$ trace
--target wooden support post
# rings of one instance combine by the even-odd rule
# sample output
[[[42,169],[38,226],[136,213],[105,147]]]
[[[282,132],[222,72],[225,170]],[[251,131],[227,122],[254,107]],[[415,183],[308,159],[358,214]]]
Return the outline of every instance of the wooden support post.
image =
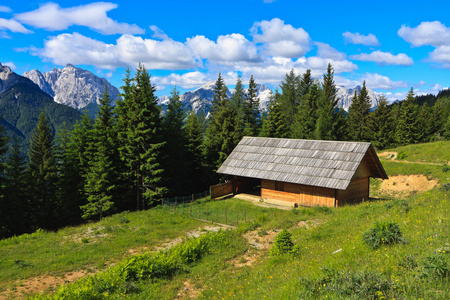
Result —
[[[208,207],[208,203],[206,207],[207,208],[206,215],[206,219],[208,222],[208,214],[209,212]]]
[[[194,202],[194,194],[192,194],[192,202]]]
[[[190,217],[192,217],[192,203],[191,201],[190,208]]]

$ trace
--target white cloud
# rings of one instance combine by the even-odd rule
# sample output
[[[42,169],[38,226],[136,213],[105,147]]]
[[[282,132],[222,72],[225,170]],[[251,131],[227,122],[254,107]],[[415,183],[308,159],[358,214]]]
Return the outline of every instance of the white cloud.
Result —
[[[408,92],[406,91],[402,92],[398,92],[394,93],[390,92],[385,93],[385,96],[389,102],[393,102],[397,100],[403,100],[405,99]]]
[[[250,31],[255,43],[262,43],[266,53],[272,56],[278,56],[290,58],[299,57],[307,53],[310,49],[310,45],[311,41],[308,33],[302,28],[295,28],[291,25],[286,25],[283,20],[276,18],[269,21],[264,20],[260,22],[255,22],[250,30]]]
[[[315,44],[318,48],[317,55],[322,58],[326,58],[334,60],[345,60],[346,58],[346,54],[341,52],[336,49],[325,43],[319,42],[315,42]]]
[[[353,33],[346,31],[348,32],[343,33],[344,38],[347,43],[357,44],[361,44],[367,46],[380,46],[380,44],[378,40],[375,35],[371,34],[365,35],[363,35],[359,33]]]
[[[150,29],[155,33],[151,36],[155,38],[165,40],[170,38],[159,28],[155,25],[151,25],[150,28]]]
[[[118,7],[117,4],[105,2],[98,2],[89,4],[77,6],[69,8],[61,8],[57,3],[46,3],[36,10],[15,15],[15,18],[25,24],[31,25],[36,28],[41,28],[52,31],[57,30],[63,30],[73,25],[85,26],[104,34],[141,34],[145,31],[134,24],[119,23],[106,16],[107,12]]]
[[[445,45],[450,45],[450,28],[446,27],[438,21],[432,22],[422,22],[421,24],[414,28],[409,27],[403,24],[398,31],[398,35],[406,41],[414,46],[419,47],[417,46],[431,45],[437,47]]]
[[[13,32],[26,33],[26,34],[31,33],[33,32],[27,29],[21,24],[15,20],[13,19],[8,19],[0,18],[0,30],[9,30]]]
[[[168,76],[164,77],[156,76],[152,78],[153,82],[159,86],[175,86],[181,87],[185,89],[190,89],[197,88],[212,80],[216,79],[210,74],[203,73],[198,71],[190,72],[181,75],[173,73]],[[216,76],[217,78],[217,73]]]
[[[404,88],[408,87],[407,83],[402,81],[393,81],[387,77],[376,73],[366,73],[362,76],[361,80],[365,80],[368,88],[372,89],[393,90],[399,88]]]
[[[355,60],[366,61],[370,61],[375,62],[380,65],[398,65],[409,66],[414,64],[413,59],[405,54],[401,53],[396,55],[378,50],[371,53],[363,53],[355,55],[351,55],[350,58]]]
[[[39,48],[38,55],[59,65],[64,65],[68,63],[75,64],[86,64],[95,66],[104,69],[112,69],[129,65],[135,67],[140,62],[145,65],[147,69],[167,69],[171,70],[182,69],[188,69],[200,66],[191,50],[183,44],[172,40],[159,41],[128,35],[123,35],[118,39],[116,44],[109,44],[86,37],[78,33],[71,34],[62,34],[45,41],[43,50]]]
[[[8,13],[12,11],[10,7],[9,9],[9,7],[0,5],[0,12],[4,12]]]
[[[203,58],[210,60],[208,61],[224,64],[232,64],[236,62],[254,62],[261,61],[255,45],[249,41],[241,34],[228,34],[230,35],[219,36],[216,42],[210,40],[204,36],[197,36],[187,39],[186,44],[188,46],[198,55]]]
[[[2,63],[4,66],[7,66],[11,68],[11,70],[15,70],[16,68],[15,64],[12,62],[6,62]]]

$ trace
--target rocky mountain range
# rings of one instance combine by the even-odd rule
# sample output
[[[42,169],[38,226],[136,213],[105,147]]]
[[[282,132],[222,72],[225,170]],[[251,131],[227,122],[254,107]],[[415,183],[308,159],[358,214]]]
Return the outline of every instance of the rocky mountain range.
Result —
[[[77,109],[81,109],[91,104],[99,104],[99,100],[103,93],[106,85],[111,98],[115,100],[119,98],[119,90],[110,84],[106,79],[96,76],[91,72],[69,64],[63,68],[55,68],[49,72],[42,73],[37,69],[24,73],[23,76],[28,78],[38,85],[43,91],[52,96],[55,102],[69,106]]]
[[[213,93],[213,89],[216,81],[211,81],[195,90],[186,92],[180,96],[180,100],[183,104],[183,108],[187,110],[192,110],[196,113],[203,111],[206,116],[212,106]],[[337,97],[339,97],[339,107],[347,111],[350,107],[355,90],[359,93],[361,89],[359,85],[352,89],[348,89],[342,86],[337,86]],[[270,99],[272,92],[268,87],[262,84],[257,84],[257,96],[260,100],[260,110],[266,111],[269,105]],[[379,97],[376,93],[369,89],[368,92],[371,103],[371,107],[374,107],[378,105]],[[159,103],[164,106],[168,104],[169,98],[168,96],[163,96],[159,98]],[[228,91],[227,95],[230,97],[232,92]]]
[[[187,110],[191,110],[198,114],[201,110],[206,116],[211,108],[214,94],[213,90],[215,85],[215,81],[211,81],[195,90],[186,92],[180,95],[180,100],[183,105],[183,109]],[[257,92],[256,96],[260,99],[260,110],[266,110],[268,104],[270,100],[271,90],[267,86],[263,85],[257,85]],[[163,96],[159,98],[159,104],[164,106],[168,104],[169,98],[168,96]],[[233,91],[227,90],[227,96],[231,97]]]

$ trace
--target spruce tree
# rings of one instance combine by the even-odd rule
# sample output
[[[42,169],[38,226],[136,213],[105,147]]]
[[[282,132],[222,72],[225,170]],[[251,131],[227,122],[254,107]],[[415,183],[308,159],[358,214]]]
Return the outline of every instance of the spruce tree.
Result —
[[[118,153],[116,149],[116,144],[117,140],[114,126],[115,119],[109,93],[105,84],[105,89],[100,100],[100,106],[94,124],[92,145],[94,149],[93,154],[89,163],[89,171],[87,172],[84,190],[87,197],[87,203],[81,207],[84,219],[101,218],[113,212],[114,204],[117,200],[114,196],[118,194],[115,193],[117,173],[116,169],[118,158]]]
[[[80,207],[83,203],[83,194],[82,192],[84,185],[79,186],[82,181],[81,177],[82,175],[77,154],[73,150],[75,146],[71,144],[72,134],[67,128],[65,122],[62,129],[58,134],[56,152],[56,156],[58,164],[58,171],[57,192],[58,202],[61,203],[61,208],[58,215],[61,225],[73,225],[81,222],[81,211]]]
[[[280,85],[281,91],[280,102],[281,106],[280,106],[284,121],[284,126],[290,131],[294,123],[300,102],[300,78],[295,73],[293,69],[288,73],[286,74],[284,79]]]
[[[313,83],[309,86],[306,85],[306,81],[303,85],[308,87],[303,89],[307,93],[302,95],[302,100],[298,112],[296,116],[295,125],[292,131],[292,137],[296,138],[305,139],[314,139],[314,132],[316,125],[318,109],[318,102],[321,96],[322,91],[318,83],[313,81]],[[308,77],[308,69],[303,78]]]
[[[388,107],[388,102],[385,96],[382,94],[378,103],[377,107],[371,115],[369,119],[369,127],[370,139],[375,147],[378,149],[385,149],[389,147],[392,143],[393,139],[392,140],[393,130],[391,113]]]
[[[30,180],[28,180],[26,169],[26,160],[21,151],[17,136],[12,140],[11,153],[6,162],[5,176],[6,180],[5,196],[6,202],[6,214],[0,219],[7,224],[9,235],[19,235],[29,231],[32,224],[30,224],[30,213],[35,209],[29,206],[28,200],[30,196],[29,189]]]
[[[124,78],[125,86],[122,88],[123,92],[123,103],[120,104],[121,108],[118,112],[118,123],[119,136],[120,156],[125,165],[126,170],[123,174],[130,186],[130,192],[134,195],[135,209],[145,209],[161,198],[165,190],[161,182],[163,170],[160,166],[161,152],[164,143],[162,133],[160,112],[155,94],[156,88],[151,82],[149,72],[140,64],[132,81],[130,77]]]
[[[281,105],[282,105],[280,100],[281,96],[277,90],[275,90],[275,95],[272,94],[269,105],[268,110],[267,116],[263,119],[262,128],[260,136],[265,137],[285,138],[289,136],[290,132],[289,133],[289,128],[286,127],[285,120],[282,112]]]
[[[203,143],[203,133],[202,122],[201,117],[196,115],[193,111],[190,111],[187,116],[186,121],[185,128],[187,143],[187,151],[188,171],[187,178],[189,181],[190,193],[195,193],[203,191],[206,186],[205,170],[203,152],[204,154]]]
[[[39,117],[37,126],[34,131],[32,137],[29,150],[29,165],[28,170],[32,181],[31,192],[32,194],[29,205],[33,208],[32,221],[34,226],[46,229],[56,229],[59,225],[56,216],[61,206],[57,201],[56,194],[57,170],[55,157],[54,153],[55,149],[51,126],[43,110]]]
[[[261,128],[260,112],[259,108],[260,100],[256,97],[257,93],[257,86],[252,74],[249,81],[249,85],[246,97],[246,116],[245,118],[249,128],[250,128],[248,135],[254,136],[258,135]]]
[[[245,97],[244,87],[242,83],[242,79],[239,75],[234,90],[231,97],[231,108],[236,114],[237,130],[239,130],[241,137],[245,135],[253,135],[251,124],[249,123],[250,119],[248,119],[248,109]]]
[[[419,127],[417,113],[417,108],[415,104],[415,97],[413,88],[411,88],[401,106],[397,123],[395,136],[396,142],[400,145],[406,145],[416,143],[419,141],[419,134],[418,129]]]
[[[168,188],[169,195],[173,196],[187,194],[188,185],[187,182],[187,157],[186,146],[187,142],[186,138],[186,134],[184,130],[184,124],[185,112],[182,107],[179,92],[175,86],[169,98],[169,102],[167,107],[167,111],[162,120],[164,136],[166,143],[164,147],[163,156],[164,181],[164,185]]]
[[[421,142],[426,142],[430,139],[433,126],[430,121],[430,109],[427,102],[425,102],[422,106],[419,112],[418,117],[418,140]]]
[[[7,138],[4,133],[4,129],[1,123],[1,116],[0,118],[0,238],[9,236],[10,232],[9,224],[8,219],[8,205],[9,200],[5,196],[6,183],[5,172],[5,165],[6,167],[5,159],[5,155],[8,149],[7,146]]]
[[[445,123],[444,105],[443,100],[442,98],[439,98],[436,102],[432,109],[429,120],[428,124],[429,132],[428,131],[429,137],[433,140],[438,139],[438,137],[442,135]]]
[[[347,126],[348,130],[349,140],[358,141],[369,141],[368,122],[370,111],[370,105],[371,105],[365,81],[358,95],[356,91],[349,109],[347,122]]]
[[[316,127],[314,133],[315,139],[324,140],[340,140],[344,138],[344,134],[345,122],[342,110],[339,109],[338,104],[339,99],[336,94],[337,92],[336,86],[334,80],[334,71],[330,63],[329,65],[328,63],[327,72],[323,77],[322,89],[323,91],[318,103],[318,108]]]

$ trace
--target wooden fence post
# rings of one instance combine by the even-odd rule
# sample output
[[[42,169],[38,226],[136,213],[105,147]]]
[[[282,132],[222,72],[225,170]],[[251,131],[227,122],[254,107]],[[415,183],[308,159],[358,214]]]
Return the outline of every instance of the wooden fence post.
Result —
[[[206,207],[207,208],[206,217],[207,222],[208,220],[208,214],[209,212],[208,207],[208,203]]]
[[[191,201],[190,208],[190,217],[192,217],[192,203]]]

